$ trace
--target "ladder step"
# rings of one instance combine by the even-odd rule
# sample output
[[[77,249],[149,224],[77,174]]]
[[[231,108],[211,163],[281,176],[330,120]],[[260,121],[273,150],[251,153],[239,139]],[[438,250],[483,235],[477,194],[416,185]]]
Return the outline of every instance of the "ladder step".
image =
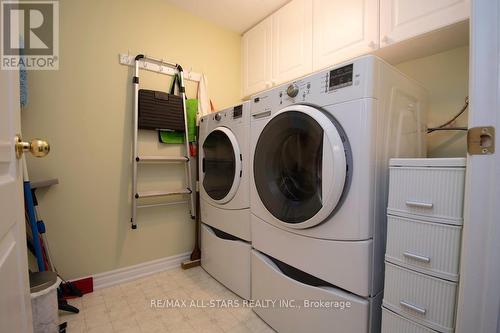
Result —
[[[149,191],[139,192],[135,194],[135,198],[146,198],[153,197],[168,196],[179,195],[190,194],[193,192],[189,189],[182,189],[184,190],[170,191]]]
[[[151,204],[137,205],[137,208],[145,208],[163,206],[169,206],[174,205],[185,204],[189,202],[185,200],[184,201],[180,201],[168,202],[163,203]]]
[[[189,160],[186,156],[137,156],[136,159],[137,162],[175,162],[177,161],[182,162],[180,161],[185,162]]]

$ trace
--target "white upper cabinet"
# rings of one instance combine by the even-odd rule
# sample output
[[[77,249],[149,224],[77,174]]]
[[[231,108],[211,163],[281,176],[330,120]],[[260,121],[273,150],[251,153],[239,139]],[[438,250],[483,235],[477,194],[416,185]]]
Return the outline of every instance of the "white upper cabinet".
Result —
[[[243,96],[248,96],[276,85],[310,73],[312,69],[312,0],[293,0],[275,13],[244,34],[242,38],[242,60]]]
[[[243,96],[248,96],[259,91],[261,91],[271,87],[272,71],[272,17],[269,17],[243,35],[242,40],[242,92]]]
[[[369,53],[378,48],[379,35],[378,8],[378,0],[314,0],[313,5],[313,69],[318,70],[327,67],[354,57]]]
[[[276,85],[293,80],[310,73],[380,49],[379,54],[389,45],[450,26],[468,18],[470,13],[470,0],[293,0],[242,36],[242,65],[243,97],[247,97]],[[454,31],[460,31],[455,24]],[[433,37],[446,30],[443,29]]]
[[[435,30],[448,26],[468,18],[470,13],[470,0],[464,0],[380,0],[380,35],[381,47],[420,35]]]
[[[273,61],[272,82],[273,85],[282,83],[291,80],[309,73],[312,71],[312,0],[294,0],[289,3],[272,15],[273,23],[273,38],[272,57]]]

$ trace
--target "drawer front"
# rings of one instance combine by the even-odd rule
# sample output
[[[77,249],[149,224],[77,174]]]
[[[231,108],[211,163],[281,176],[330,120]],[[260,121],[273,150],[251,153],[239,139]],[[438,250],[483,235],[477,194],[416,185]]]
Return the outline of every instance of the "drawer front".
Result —
[[[351,242],[319,239],[301,236],[291,232],[284,231],[260,219],[252,214],[252,246],[257,250],[311,275],[321,279],[338,287],[364,297],[373,296],[379,293],[383,288],[383,278],[373,280],[380,283],[372,284],[372,274],[373,240]],[[345,260],[346,256],[350,260]]]
[[[461,227],[459,226],[438,223],[434,223],[388,215],[386,256],[385,254],[386,261],[410,268],[437,277],[454,281],[458,281],[459,267],[459,255],[461,240]]]
[[[250,209],[223,209],[212,205],[203,199],[200,200],[201,214],[201,220],[203,223],[247,241],[251,241],[250,218]]]
[[[242,298],[246,299],[250,299],[250,261],[251,245],[241,240],[220,238],[211,227],[201,224],[201,251],[202,253],[201,264],[204,269],[217,280]]]
[[[386,309],[387,308],[382,308],[382,328],[381,332],[384,333],[434,333],[435,331],[428,328],[424,326],[414,322],[391,311]]]
[[[299,281],[284,274],[270,258],[263,254],[253,250],[252,255],[252,299],[256,301],[277,300],[295,300],[295,305],[300,307],[293,308],[286,305],[277,303],[273,306],[263,307],[255,307],[254,311],[267,323],[278,332],[332,332],[332,328],[337,328],[344,333],[369,333],[371,305],[367,300],[336,288],[330,287],[312,286]],[[321,306],[317,307],[308,306],[304,301],[314,301],[312,300],[332,304],[332,307]],[[339,305],[334,307],[335,303]]]
[[[433,221],[461,225],[463,220],[463,205],[465,173],[465,168],[440,168],[418,167],[413,168],[405,167],[390,167],[390,178],[388,208],[388,213],[406,216],[419,216],[424,217],[428,220]]]
[[[386,308],[428,327],[443,332],[452,332],[454,327],[455,311],[455,302],[457,287],[456,283],[437,278],[410,270],[386,262],[385,283],[384,298],[383,303]]]

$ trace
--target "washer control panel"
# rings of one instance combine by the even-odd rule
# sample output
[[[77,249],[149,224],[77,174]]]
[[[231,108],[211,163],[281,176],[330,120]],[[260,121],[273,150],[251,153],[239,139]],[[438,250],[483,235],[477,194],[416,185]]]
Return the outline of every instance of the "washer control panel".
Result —
[[[299,90],[298,86],[294,83],[291,83],[287,88],[286,92],[288,96],[293,98],[297,96],[299,92]]]
[[[284,103],[289,102],[305,102],[308,96],[311,92],[311,88],[312,84],[309,80],[303,79],[305,80],[299,80],[284,86],[282,88],[278,88],[279,104],[283,105]]]
[[[256,120],[265,118],[287,106],[300,103],[320,105],[324,106],[360,98],[374,97],[377,91],[375,85],[378,79],[377,73],[380,67],[385,65],[382,61],[373,56],[364,56],[349,62],[317,72],[301,79],[284,84],[255,95],[252,98],[252,120]]]
[[[329,91],[346,87],[353,85],[353,64],[349,64],[340,68],[333,69],[329,71],[328,89]]]

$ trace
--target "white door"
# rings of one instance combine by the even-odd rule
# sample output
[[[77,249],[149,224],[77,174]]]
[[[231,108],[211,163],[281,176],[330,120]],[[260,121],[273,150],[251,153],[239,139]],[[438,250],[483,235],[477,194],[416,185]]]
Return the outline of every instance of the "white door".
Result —
[[[500,192],[500,24],[500,2],[496,0],[490,1],[472,1],[471,17],[470,68],[469,94],[470,98],[468,126],[472,127],[491,126],[496,127],[495,153],[490,155],[468,155],[465,194],[464,221],[460,269],[460,277],[456,329],[456,333],[479,333],[500,332],[500,259],[500,219],[499,214]]]
[[[470,12],[470,0],[421,0],[417,1],[411,0],[380,0],[380,42],[381,47],[429,32],[452,24],[467,19]]]
[[[269,17],[243,35],[242,40],[242,93],[243,97],[247,97],[255,93],[271,87],[272,63],[272,18]]]
[[[0,70],[0,203],[0,332],[32,332],[32,321],[28,274],[27,251],[23,202],[22,181],[22,161],[16,158],[15,149],[15,135],[20,132],[19,79],[19,71],[12,71]]]
[[[272,85],[276,85],[294,79],[312,72],[312,0],[293,0],[275,13],[272,17],[273,19],[273,65]]]
[[[378,0],[352,0],[348,1],[338,0],[314,0],[313,5],[313,68],[315,71],[373,51],[378,48],[379,32],[378,33],[379,23]]]
[[[345,146],[340,135],[343,131],[338,123],[319,110],[311,106],[303,105],[293,105],[284,108],[272,116],[260,134],[255,147],[253,173],[254,171],[254,182],[260,201],[277,223],[289,228],[300,229],[310,228],[323,222],[336,208],[345,192],[346,181],[348,177],[347,170],[353,170],[347,167],[348,159],[345,152],[349,148]]]
[[[222,205],[228,203],[235,196],[240,184],[240,180],[242,176],[242,166],[241,153],[237,139],[233,132],[226,127],[220,126],[211,131],[202,142],[200,152],[200,161],[201,165],[200,182],[202,190],[201,194],[203,198],[215,204]]]

